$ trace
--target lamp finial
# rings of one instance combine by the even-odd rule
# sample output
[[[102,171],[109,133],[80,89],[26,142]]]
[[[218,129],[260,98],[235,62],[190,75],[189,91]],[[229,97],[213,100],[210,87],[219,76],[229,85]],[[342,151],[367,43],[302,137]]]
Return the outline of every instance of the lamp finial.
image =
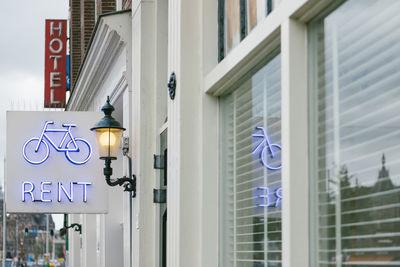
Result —
[[[110,98],[111,97],[107,96],[106,104],[103,106],[101,110],[103,111],[106,116],[111,116],[111,114],[114,110],[114,108],[110,103]]]

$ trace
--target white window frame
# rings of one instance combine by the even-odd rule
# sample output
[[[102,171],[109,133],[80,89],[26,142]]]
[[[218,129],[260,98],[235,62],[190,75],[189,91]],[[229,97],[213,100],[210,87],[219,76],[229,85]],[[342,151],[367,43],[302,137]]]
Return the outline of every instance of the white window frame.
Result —
[[[281,49],[282,115],[282,147],[286,148],[282,151],[282,187],[283,191],[282,212],[282,267],[310,267],[310,219],[309,172],[308,123],[309,115],[308,104],[307,31],[307,23],[320,12],[330,5],[333,1],[317,1],[283,0],[266,19],[258,24],[240,44],[236,47],[204,77],[204,93],[214,96],[219,96],[225,93],[247,73],[264,58],[280,45]],[[209,254],[205,251],[202,256],[206,258]],[[209,242],[209,238],[202,241]],[[207,155],[203,152],[203,158]],[[212,266],[218,266],[215,262]]]

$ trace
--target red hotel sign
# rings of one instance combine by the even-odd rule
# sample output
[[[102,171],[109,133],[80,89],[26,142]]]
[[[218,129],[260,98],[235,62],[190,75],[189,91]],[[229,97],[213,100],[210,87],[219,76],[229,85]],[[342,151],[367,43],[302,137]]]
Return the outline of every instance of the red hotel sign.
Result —
[[[56,107],[61,108],[65,107],[66,97],[66,62],[67,20],[46,20],[45,52],[45,84],[44,107]]]

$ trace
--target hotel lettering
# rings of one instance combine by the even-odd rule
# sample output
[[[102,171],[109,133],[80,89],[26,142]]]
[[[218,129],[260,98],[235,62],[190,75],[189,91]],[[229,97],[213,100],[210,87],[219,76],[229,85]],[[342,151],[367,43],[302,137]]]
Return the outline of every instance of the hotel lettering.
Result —
[[[66,20],[46,20],[45,56],[45,96],[44,107],[54,107],[61,108],[65,107],[67,74],[66,50],[67,30],[67,24]]]

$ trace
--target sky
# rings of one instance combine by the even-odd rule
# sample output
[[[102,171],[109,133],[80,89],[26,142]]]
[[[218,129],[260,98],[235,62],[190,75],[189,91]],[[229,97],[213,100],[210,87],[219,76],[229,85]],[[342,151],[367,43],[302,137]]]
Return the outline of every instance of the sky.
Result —
[[[45,31],[45,19],[68,19],[68,0],[28,0],[12,1],[0,0],[0,88],[1,92],[0,103],[0,178],[2,185],[4,178],[4,164],[6,137],[6,110],[43,110],[44,86],[44,53]],[[53,216],[56,223],[56,229],[62,228],[62,215]]]

